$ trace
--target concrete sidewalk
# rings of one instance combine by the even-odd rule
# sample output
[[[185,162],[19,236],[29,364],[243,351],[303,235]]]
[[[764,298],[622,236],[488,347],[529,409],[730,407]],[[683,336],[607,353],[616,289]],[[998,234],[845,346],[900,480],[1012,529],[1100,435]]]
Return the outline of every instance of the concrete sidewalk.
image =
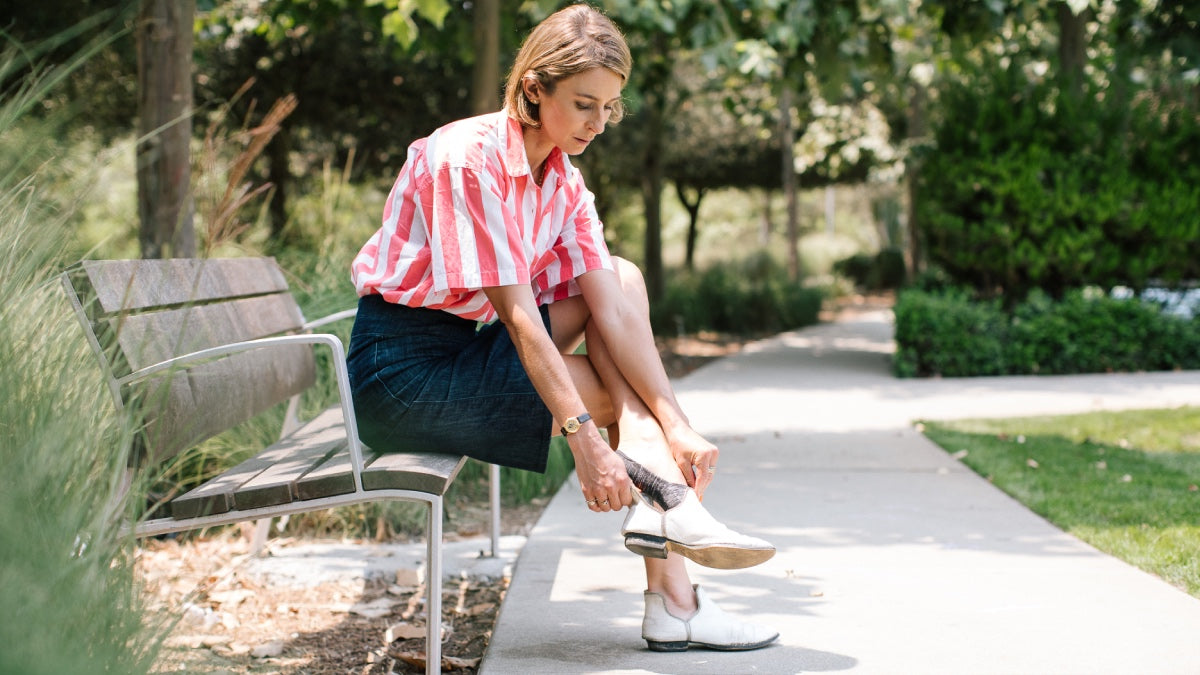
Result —
[[[967,469],[911,428],[911,420],[1039,414],[1200,404],[1200,372],[1064,377],[1021,377],[904,381],[890,377],[891,313],[883,311],[775,337],[677,381],[679,397],[695,425],[722,448],[720,472],[705,501],[712,513],[735,529],[766,538],[779,547],[775,559],[749,570],[716,571],[689,564],[691,574],[725,610],[774,626],[782,634],[777,645],[753,652],[726,653],[695,649],[679,654],[650,653],[640,637],[644,575],[640,559],[624,550],[618,531],[624,514],[590,514],[573,480],[554,498],[522,551],[481,672],[490,675],[537,673],[793,673],[813,671],[876,673],[1200,673],[1200,601],[1059,531]]]

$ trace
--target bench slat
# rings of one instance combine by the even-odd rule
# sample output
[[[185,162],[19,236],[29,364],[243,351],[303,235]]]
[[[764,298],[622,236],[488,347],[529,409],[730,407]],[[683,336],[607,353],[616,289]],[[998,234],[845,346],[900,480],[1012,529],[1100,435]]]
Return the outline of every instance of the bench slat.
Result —
[[[298,500],[308,500],[349,493],[354,491],[353,467],[348,444],[344,443],[338,451],[330,455],[318,466],[299,479],[295,487]],[[369,451],[363,446],[364,453]]]
[[[283,293],[207,305],[189,306],[177,309],[107,318],[99,322],[106,325],[105,332],[116,334],[120,348],[131,370],[138,370],[165,360],[204,349],[237,342],[296,332],[305,323],[291,294]]]
[[[170,507],[172,517],[177,520],[233,511],[265,507],[350,493],[354,490],[351,464],[341,409],[335,406],[323,412],[297,430],[294,434],[171,502]],[[467,459],[458,455],[428,452],[377,453],[364,448],[367,455],[363,478],[364,490],[401,489],[444,495]]]
[[[315,382],[315,366],[311,347],[306,345],[287,345],[243,352],[149,380],[139,385],[131,400],[145,412],[144,436],[151,461],[166,459],[196,443],[233,427],[296,393],[302,392]]]
[[[404,489],[417,490],[443,496],[468,458],[460,455],[425,452],[390,452],[388,453],[375,453],[373,457],[366,459],[368,466],[363,469],[362,479],[364,490],[389,489]]]
[[[283,504],[299,498],[297,483],[302,477],[322,465],[326,459],[348,444],[340,408],[332,408],[325,411],[291,435],[274,446],[286,453],[286,458],[275,463],[239,487],[234,494],[234,508],[240,510]],[[353,491],[352,477],[349,491]]]
[[[71,275],[79,297],[88,297],[90,290],[95,296],[103,313],[107,314],[199,302],[287,291],[286,277],[273,258],[238,258],[234,259],[206,259],[83,261],[80,265],[83,275]]]
[[[232,511],[234,506],[234,494],[239,487],[275,463],[284,459],[287,453],[272,446],[263,452],[246,460],[222,474],[170,502],[171,516],[179,520]]]

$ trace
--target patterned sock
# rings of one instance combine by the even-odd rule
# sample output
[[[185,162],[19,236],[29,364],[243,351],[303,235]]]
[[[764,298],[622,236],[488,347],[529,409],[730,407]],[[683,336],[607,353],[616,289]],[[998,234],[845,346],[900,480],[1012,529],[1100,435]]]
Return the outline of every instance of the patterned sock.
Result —
[[[635,486],[647,497],[665,511],[675,507],[681,503],[687,495],[688,486],[672,483],[653,473],[618,450],[616,453],[623,459],[628,475]]]

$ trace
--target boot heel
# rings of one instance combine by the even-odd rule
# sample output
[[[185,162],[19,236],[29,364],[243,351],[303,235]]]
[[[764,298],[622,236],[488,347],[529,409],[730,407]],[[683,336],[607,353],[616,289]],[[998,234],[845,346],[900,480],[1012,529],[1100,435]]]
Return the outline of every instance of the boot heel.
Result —
[[[629,551],[647,558],[666,559],[667,555],[666,539],[663,537],[658,537],[641,533],[631,533],[626,535],[625,540],[625,546]]]
[[[687,651],[689,645],[688,641],[656,641],[646,640],[649,650],[657,652],[683,652]]]

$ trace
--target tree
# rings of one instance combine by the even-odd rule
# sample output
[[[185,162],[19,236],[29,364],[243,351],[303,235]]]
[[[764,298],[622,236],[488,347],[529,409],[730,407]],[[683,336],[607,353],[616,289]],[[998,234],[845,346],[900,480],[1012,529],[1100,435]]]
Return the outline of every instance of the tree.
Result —
[[[192,133],[192,63],[194,0],[142,0],[137,20],[139,113],[137,156],[139,227],[139,240],[143,258],[193,257],[196,252],[190,184],[190,144]]]
[[[251,77],[255,84],[236,105],[233,113],[257,125],[269,103],[294,94],[299,103],[282,132],[267,146],[265,180],[274,186],[270,211],[273,242],[284,243],[295,234],[287,229],[289,198],[294,189],[293,167],[316,155],[343,164],[354,158],[353,172],[392,179],[410,143],[445,123],[485,109],[496,109],[504,56],[512,51],[528,20],[512,0],[407,2],[366,0],[310,3],[297,0],[227,1],[202,18],[201,100],[216,103],[227,101]],[[487,28],[478,37],[495,41],[496,46],[473,47],[478,17]],[[481,69],[475,73],[483,88],[477,102],[467,74],[474,63]],[[484,11],[502,1],[511,12]]]
[[[689,0],[670,2],[648,2],[641,0],[607,0],[602,4],[608,13],[626,32],[634,63],[630,92],[643,134],[639,146],[640,165],[638,172],[645,220],[644,245],[644,270],[650,301],[662,299],[665,288],[662,254],[662,193],[665,181],[665,149],[670,145],[669,122],[679,103],[689,95],[673,77],[673,65],[686,54],[694,58],[703,50],[714,48],[730,38],[729,24],[724,4]]]
[[[260,124],[271,103],[295,95],[298,105],[286,124],[265,149],[265,181],[273,187],[269,211],[272,243],[284,246],[295,233],[287,231],[289,201],[294,188],[294,160],[316,154],[341,164],[354,157],[356,171],[392,174],[398,167],[392,165],[411,141],[432,131],[439,124],[469,112],[466,88],[460,84],[466,42],[452,42],[470,34],[470,23],[457,16],[454,25],[431,24],[411,3],[356,1],[311,3],[292,0],[249,2],[230,0],[202,17],[200,50],[201,102],[212,107],[231,101],[248,80],[254,83],[245,96],[233,101],[232,114],[252,127]],[[418,40],[434,43],[437,49],[420,49]]]
[[[500,0],[475,0],[474,7],[473,28],[474,62],[472,76],[471,109],[474,114],[483,114],[500,109],[498,93],[500,80]]]
[[[677,65],[675,78],[695,83],[687,86],[696,92],[680,105],[670,124],[673,142],[666,151],[666,176],[674,183],[677,196],[690,215],[685,252],[685,268],[693,270],[699,229],[699,212],[704,197],[710,190],[725,187],[778,189],[781,154],[777,135],[771,132],[770,119],[763,113],[770,93],[768,85],[733,77],[722,78],[699,70],[687,62]],[[735,98],[730,96],[730,91],[737,91]]]
[[[793,281],[800,276],[798,243],[799,239],[798,174],[806,169],[796,166],[795,148],[797,132],[804,117],[799,111],[813,100],[813,93],[825,92],[836,101],[848,95],[857,96],[853,82],[859,69],[877,57],[879,40],[863,19],[863,9],[856,0],[808,0],[804,2],[780,2],[776,0],[759,0],[745,3],[741,11],[732,15],[736,33],[741,39],[732,55],[740,71],[774,83],[777,97],[780,143],[781,147],[780,180],[787,204],[788,270]]]

